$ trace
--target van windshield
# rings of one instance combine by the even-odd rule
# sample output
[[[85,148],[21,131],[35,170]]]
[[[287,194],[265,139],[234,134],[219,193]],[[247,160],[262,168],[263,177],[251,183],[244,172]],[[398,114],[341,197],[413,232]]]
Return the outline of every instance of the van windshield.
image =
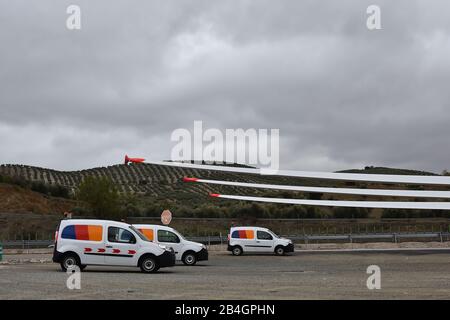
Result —
[[[144,241],[151,242],[144,234],[134,227],[132,226],[130,226],[130,229],[134,231],[139,237],[140,238]]]
[[[271,235],[275,238],[280,238],[277,234],[270,230],[267,231],[271,234],[273,234]]]
[[[173,229],[174,233],[182,240],[186,240],[179,232]]]

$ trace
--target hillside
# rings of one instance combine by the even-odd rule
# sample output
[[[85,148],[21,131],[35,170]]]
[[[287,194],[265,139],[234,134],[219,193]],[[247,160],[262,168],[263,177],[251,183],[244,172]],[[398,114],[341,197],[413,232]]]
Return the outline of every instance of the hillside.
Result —
[[[247,210],[246,214],[267,217],[307,217],[311,218],[332,217],[340,215],[381,217],[384,210],[349,209],[325,208],[285,205],[259,205],[260,210],[245,208],[252,204],[218,199],[209,197],[208,193],[241,194],[260,196],[339,200],[345,199],[354,200],[395,200],[389,197],[348,196],[328,194],[316,194],[236,187],[189,183],[182,182],[185,176],[211,179],[293,185],[351,187],[380,188],[445,189],[441,186],[429,186],[387,185],[376,183],[327,181],[327,180],[245,174],[227,173],[214,170],[204,170],[181,168],[142,163],[143,164],[119,165],[76,171],[62,171],[22,165],[0,165],[0,181],[14,184],[49,195],[68,198],[53,201],[61,201],[60,211],[70,206],[77,207],[75,202],[68,202],[82,180],[87,176],[108,177],[122,194],[127,196],[127,216],[134,215],[157,216],[165,207],[176,211],[179,216],[236,216],[238,210]],[[29,198],[22,201],[11,202],[2,209],[8,212],[17,212],[21,211],[45,213],[54,211],[55,207],[41,207],[36,203],[45,203],[37,198]],[[349,172],[404,174],[432,174],[427,172],[375,167],[367,167],[363,170],[345,170]],[[418,217],[422,212],[409,211],[408,215],[413,214]],[[67,189],[66,196],[57,187]],[[0,194],[5,193],[4,189],[0,190]]]
[[[55,186],[63,186],[73,192],[84,178],[88,176],[107,177],[113,181],[121,192],[146,194],[154,196],[164,194],[168,191],[188,192],[203,195],[207,192],[217,190],[218,186],[210,187],[206,185],[196,185],[183,183],[182,178],[186,176],[235,181],[243,180],[256,183],[273,183],[293,185],[325,185],[329,186],[348,185],[355,185],[355,182],[342,182],[313,179],[245,174],[228,173],[211,170],[202,170],[164,166],[159,165],[142,163],[143,164],[119,165],[76,171],[59,171],[24,165],[0,165],[0,175],[30,182],[40,182],[46,185]],[[340,171],[338,172],[387,174],[436,175],[432,173],[420,171],[379,167],[367,167],[363,169],[353,169]],[[356,183],[359,185],[374,186],[374,183]],[[431,185],[428,189],[433,189]]]
[[[22,188],[19,186],[0,183],[0,212],[32,213],[45,214],[60,214],[65,211],[70,210],[76,203],[75,201],[67,199],[56,198],[45,195]]]
[[[339,172],[348,173],[353,173],[374,174],[378,174],[401,175],[423,175],[432,176],[437,175],[437,174],[425,171],[414,170],[406,169],[401,169],[393,168],[381,167],[367,166],[363,169],[352,169],[339,171]]]

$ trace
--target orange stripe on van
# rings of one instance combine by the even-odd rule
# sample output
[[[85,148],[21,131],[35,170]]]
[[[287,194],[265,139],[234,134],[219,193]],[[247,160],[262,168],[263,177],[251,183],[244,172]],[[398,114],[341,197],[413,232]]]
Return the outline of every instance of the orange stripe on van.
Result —
[[[91,241],[100,241],[102,240],[102,236],[103,230],[102,226],[88,225],[88,229],[89,239]]]
[[[153,229],[139,229],[139,231],[140,231],[146,236],[148,240],[153,241],[154,239],[154,233]]]
[[[246,239],[253,239],[254,237],[254,231],[252,230],[247,230],[245,231],[246,233]]]

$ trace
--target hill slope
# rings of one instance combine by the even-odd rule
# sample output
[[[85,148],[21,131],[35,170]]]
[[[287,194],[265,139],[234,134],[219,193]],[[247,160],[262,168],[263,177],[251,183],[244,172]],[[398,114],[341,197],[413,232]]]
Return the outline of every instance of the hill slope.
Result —
[[[0,181],[8,183],[0,183],[0,238],[20,239],[24,238],[49,239],[64,211],[72,211],[79,215],[90,215],[89,212],[79,211],[81,203],[68,199],[49,196],[55,189],[49,187],[61,186],[73,192],[86,176],[105,176],[110,178],[117,187],[125,196],[123,217],[134,217],[138,216],[157,217],[163,209],[170,209],[176,218],[191,217],[203,218],[208,217],[236,219],[242,223],[255,223],[255,220],[244,221],[241,219],[276,218],[356,218],[367,217],[376,219],[381,217],[390,218],[449,217],[447,212],[412,210],[406,212],[376,209],[372,210],[268,204],[255,204],[210,198],[208,193],[244,194],[261,196],[341,200],[345,199],[354,200],[370,199],[375,200],[395,200],[388,197],[372,197],[325,194],[315,194],[201,184],[182,182],[184,176],[223,180],[293,185],[387,188],[444,189],[440,186],[423,186],[387,185],[372,183],[330,181],[325,180],[229,173],[212,170],[185,169],[144,163],[135,165],[118,165],[79,171],[67,172],[21,165],[0,165]],[[227,227],[222,226],[218,227],[211,221],[200,222],[196,219],[188,225],[186,221],[180,219],[176,227],[181,231],[191,234],[199,235],[200,229],[204,232],[218,230],[225,233]],[[397,169],[367,167],[362,170],[351,170],[349,172],[403,174],[425,174],[421,172],[414,172]],[[289,226],[298,228],[299,224],[294,222]],[[324,222],[315,222],[320,227]],[[300,225],[305,229],[305,221]],[[34,189],[40,192],[34,192],[29,189]],[[268,222],[262,222],[266,227]],[[316,232],[308,229],[310,233]]]
[[[60,215],[63,212],[69,210],[76,205],[76,202],[72,200],[50,197],[37,192],[35,192],[13,185],[0,183],[0,212],[34,213],[45,214],[56,214]]]
[[[377,186],[375,183],[328,181],[324,180],[275,176],[265,176],[250,174],[229,173],[211,170],[201,170],[142,163],[129,165],[117,165],[106,167],[102,167],[78,171],[62,171],[22,165],[0,165],[0,175],[22,179],[28,182],[41,182],[47,185],[59,185],[74,191],[82,180],[87,176],[108,177],[113,181],[121,192],[126,193],[130,192],[157,196],[170,191],[177,191],[188,190],[189,192],[203,195],[224,187],[182,183],[182,178],[186,176],[223,180],[238,181],[244,181],[254,183],[268,183],[294,185],[308,185],[337,186],[354,185]],[[356,169],[340,171],[341,172],[366,173],[391,174],[434,175],[428,172],[378,167],[367,167],[362,170]],[[398,185],[391,185],[389,188],[402,187]],[[241,189],[237,187],[226,187],[233,189]],[[420,185],[418,189],[424,189]],[[430,185],[429,190],[434,188]]]
[[[160,212],[161,208],[179,208],[188,215],[193,214],[192,210],[200,208],[204,211],[205,206],[215,209],[220,208],[228,208],[231,212],[240,204],[239,202],[223,200],[209,197],[208,193],[241,194],[260,196],[300,198],[331,200],[365,200],[369,198],[373,200],[395,200],[395,198],[387,197],[372,197],[352,195],[316,194],[236,187],[189,183],[185,183],[182,178],[186,176],[210,179],[237,181],[245,181],[253,183],[266,183],[292,185],[350,187],[382,188],[445,189],[441,186],[429,186],[385,185],[378,183],[352,182],[273,176],[265,176],[250,174],[227,173],[214,170],[203,170],[182,168],[143,163],[128,165],[117,165],[78,171],[61,171],[21,165],[0,165],[0,177],[9,177],[25,184],[40,183],[50,186],[61,186],[74,192],[82,180],[88,176],[109,177],[121,193],[135,195],[134,206],[135,211],[141,214],[150,215]],[[350,172],[404,174],[431,174],[426,172],[397,169],[367,167],[363,170],[346,170]],[[303,207],[302,215],[308,217],[323,216],[331,216],[332,208],[311,208],[310,213],[305,213],[309,208]],[[286,207],[282,205],[262,205],[273,212]],[[370,216],[381,216],[381,210],[370,210]],[[298,213],[293,211],[289,216],[296,217]],[[279,214],[288,217],[284,212]],[[19,203],[17,208],[21,209]]]

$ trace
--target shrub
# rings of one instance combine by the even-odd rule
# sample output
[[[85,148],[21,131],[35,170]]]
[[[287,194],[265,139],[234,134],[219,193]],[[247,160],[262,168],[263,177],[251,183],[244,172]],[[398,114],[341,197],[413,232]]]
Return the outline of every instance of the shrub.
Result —
[[[365,208],[354,208],[348,207],[350,208],[342,207],[337,207],[333,209],[334,217],[337,218],[350,218],[354,219],[359,218],[367,218],[368,216],[368,210]]]

